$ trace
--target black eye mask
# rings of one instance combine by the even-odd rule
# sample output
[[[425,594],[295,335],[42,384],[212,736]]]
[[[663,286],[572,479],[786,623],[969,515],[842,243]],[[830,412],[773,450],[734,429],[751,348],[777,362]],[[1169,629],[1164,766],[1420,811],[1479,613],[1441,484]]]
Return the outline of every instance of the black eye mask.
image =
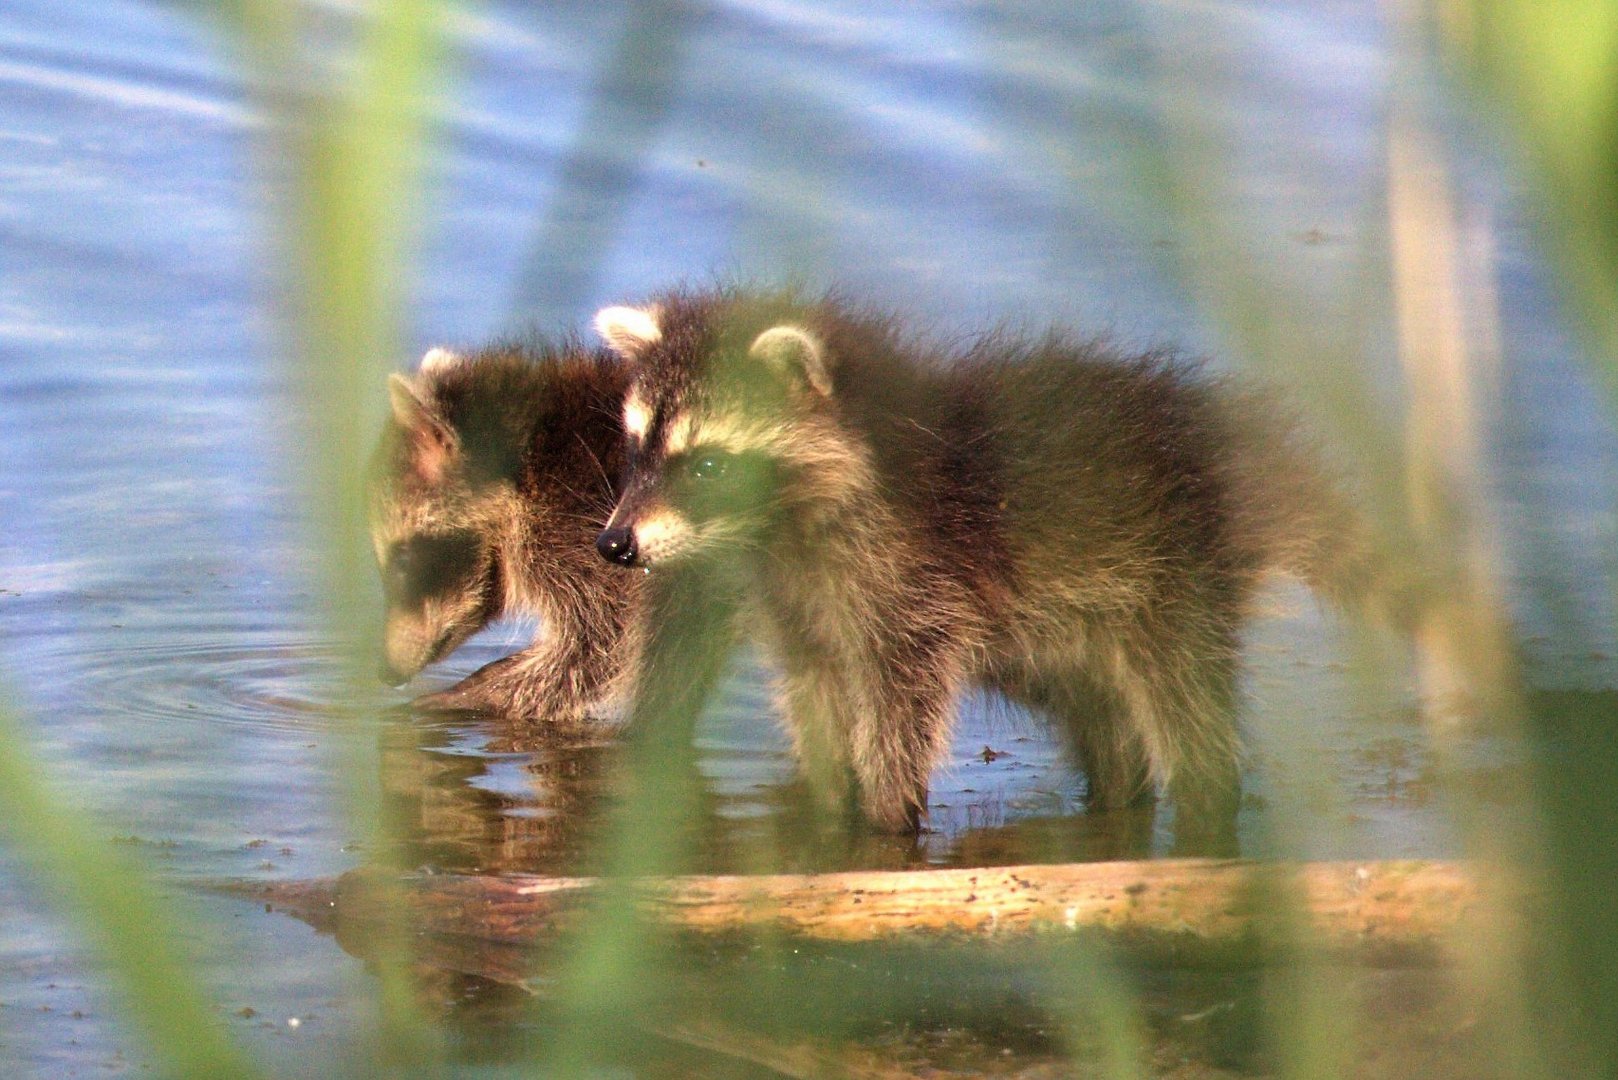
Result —
[[[479,577],[480,543],[476,532],[458,531],[441,535],[421,535],[396,543],[389,553],[384,572],[384,588],[390,600],[405,607],[417,607],[431,597],[471,588]]]

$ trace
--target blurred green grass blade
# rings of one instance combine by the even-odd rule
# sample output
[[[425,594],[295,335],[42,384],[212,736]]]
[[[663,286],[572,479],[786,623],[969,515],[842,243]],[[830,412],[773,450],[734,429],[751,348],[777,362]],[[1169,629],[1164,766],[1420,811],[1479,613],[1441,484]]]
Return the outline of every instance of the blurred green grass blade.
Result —
[[[89,834],[89,817],[69,809],[67,801],[50,790],[39,763],[24,751],[25,736],[14,715],[0,702],[0,832],[75,917],[74,926],[115,979],[131,1019],[152,1050],[154,1065],[161,1074],[200,1080],[261,1075],[227,1036],[179,942],[174,910],[159,899],[138,863]]]
[[[1531,204],[1547,228],[1553,251],[1600,362],[1598,370],[1612,405],[1618,405],[1618,5],[1608,0],[1465,0],[1434,7],[1443,38],[1483,97],[1486,113],[1504,110],[1543,194]]]
[[[407,1],[373,4],[349,88],[325,101],[325,112],[312,115],[295,225],[303,245],[301,382],[308,414],[317,424],[317,456],[312,460],[316,507],[327,530],[328,586],[333,624],[356,642],[350,692],[355,700],[366,700],[374,626],[364,616],[374,573],[366,549],[365,491],[362,471],[385,374],[400,354],[401,272],[410,240],[410,218],[425,138],[427,92],[439,53],[439,4]],[[388,1072],[418,1072],[440,1055],[433,1028],[419,1012],[411,976],[412,938],[401,904],[399,921],[380,932],[378,1067]],[[344,771],[353,778],[350,811],[376,853],[393,852],[392,829],[373,788],[375,739],[358,744]]]
[[[1610,690],[1546,690],[1536,695],[1530,715],[1544,747],[1533,767],[1540,801],[1551,824],[1548,859],[1553,869],[1548,886],[1554,917],[1537,929],[1542,975],[1524,989],[1539,1024],[1536,1035],[1570,1065],[1565,1075],[1618,1075],[1618,921],[1613,912],[1614,889],[1618,889],[1618,808],[1613,799],[1614,784],[1618,784],[1618,756],[1614,752],[1614,735],[1618,730],[1618,694]]]
[[[734,644],[730,631],[736,616],[733,590],[701,567],[653,580],[648,646],[633,708],[621,786],[623,794],[603,838],[603,882],[599,902],[572,948],[557,997],[571,1019],[546,1055],[545,1065],[553,1075],[574,1076],[600,1064],[602,1051],[624,1040],[626,1030],[650,1031],[663,1022],[671,1006],[666,993],[669,970],[660,966],[665,941],[637,912],[634,879],[689,871],[692,832],[701,814],[701,778],[696,767],[695,726],[726,672]]]
[[[400,271],[410,239],[410,223],[425,138],[425,99],[439,54],[439,5],[425,2],[378,3],[361,44],[351,86],[312,109],[295,211],[303,274],[300,279],[304,338],[300,359],[303,387],[320,443],[315,477],[328,523],[337,530],[338,555],[353,555],[355,540],[365,533],[360,472],[385,374],[396,363],[401,305]],[[345,592],[370,583],[357,567],[340,560],[336,585]]]
[[[1052,942],[1047,946],[1042,962],[1043,998],[1052,1010],[1053,1019],[1061,1025],[1066,1052],[1075,1063],[1095,1059],[1095,1074],[1112,1080],[1142,1080],[1149,1075],[1148,1039],[1138,993],[1125,973],[1096,942],[1075,936],[1072,940]]]
[[[334,612],[354,611],[363,580],[355,553],[363,526],[360,476],[361,440],[369,434],[369,402],[380,399],[381,373],[391,358],[399,275],[422,142],[422,100],[437,59],[439,4],[418,1],[375,4],[350,91],[299,114],[286,90],[304,91],[296,48],[297,4],[244,0],[215,8],[195,6],[228,28],[261,80],[269,110],[278,114],[301,188],[293,206],[291,249],[303,257],[293,274],[298,290],[303,385],[317,450],[310,457],[321,518],[334,538],[327,574]],[[120,983],[136,1025],[152,1043],[160,1072],[185,1078],[254,1077],[261,1073],[226,1037],[178,943],[173,911],[159,899],[134,861],[87,837],[83,827],[41,778],[14,717],[0,708],[0,817],[12,843],[79,917],[77,924]],[[404,1038],[378,1048],[380,1061],[416,1066],[420,1039]],[[383,996],[394,1003],[392,1029],[402,1032],[411,1019],[400,980],[384,978]],[[291,135],[295,124],[306,140],[299,145]]]
[[[1618,408],[1618,5],[1608,0],[1466,0],[1431,7],[1442,40],[1480,97],[1485,114],[1503,113],[1538,189],[1530,204],[1544,229],[1566,295],[1583,324],[1594,367],[1612,408]],[[1548,819],[1547,850],[1555,915],[1535,935],[1547,976],[1530,982],[1524,993],[1540,1015],[1555,1018],[1536,1032],[1547,1058],[1589,1056],[1584,1066],[1610,1076],[1618,1065],[1618,928],[1610,900],[1618,883],[1618,816],[1611,795],[1618,786],[1618,754],[1613,753],[1614,709],[1607,697],[1540,694],[1528,712],[1542,757],[1534,769],[1538,800]]]
[[[345,695],[354,703],[372,700],[370,672],[376,629],[368,615],[374,574],[366,544],[364,465],[385,381],[399,356],[403,269],[411,246],[418,179],[427,144],[428,102],[441,64],[444,5],[428,0],[380,0],[365,8],[345,81],[335,87],[310,87],[297,36],[297,6],[247,0],[229,9],[240,45],[256,66],[262,102],[273,115],[271,175],[292,189],[281,205],[283,288],[288,298],[288,331],[309,448],[304,458],[316,525],[322,530],[320,578],[329,621],[342,640],[353,642]],[[442,1056],[436,1032],[418,1008],[410,971],[414,955],[402,904],[398,922],[382,930],[376,943],[380,1029],[371,1048],[374,1067],[386,1073],[421,1072]],[[356,722],[364,731],[336,766],[349,781],[349,814],[374,858],[385,861],[397,848],[376,787],[375,712],[361,712]]]

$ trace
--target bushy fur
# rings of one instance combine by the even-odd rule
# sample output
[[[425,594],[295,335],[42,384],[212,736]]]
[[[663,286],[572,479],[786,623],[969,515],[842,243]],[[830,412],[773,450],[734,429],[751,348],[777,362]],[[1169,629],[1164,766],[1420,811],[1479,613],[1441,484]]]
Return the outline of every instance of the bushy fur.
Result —
[[[622,470],[621,402],[628,380],[627,368],[609,351],[569,342],[557,348],[502,344],[463,357],[435,348],[416,374],[390,378],[392,410],[375,455],[369,519],[387,605],[382,677],[402,683],[502,614],[538,616],[539,632],[531,647],[485,666],[447,690],[417,700],[423,707],[481,710],[537,719],[573,718],[625,694],[638,652],[639,581],[605,567],[589,548],[618,495],[614,482]]]
[[[1357,515],[1317,456],[1273,398],[1159,353],[1130,356],[1058,332],[1032,339],[999,332],[952,351],[910,339],[889,318],[834,301],[740,292],[671,292],[638,309],[606,309],[597,327],[635,369],[625,412],[633,462],[623,496],[597,546],[612,561],[655,568],[690,558],[721,558],[748,566],[750,615],[780,670],[780,699],[805,770],[823,791],[853,791],[868,820],[887,829],[914,829],[925,808],[929,773],[947,751],[955,696],[969,683],[986,684],[1053,721],[1067,734],[1087,775],[1093,810],[1146,800],[1165,785],[1177,799],[1177,836],[1231,841],[1240,789],[1235,705],[1239,634],[1262,575],[1283,570],[1336,597],[1356,591],[1365,566]]]

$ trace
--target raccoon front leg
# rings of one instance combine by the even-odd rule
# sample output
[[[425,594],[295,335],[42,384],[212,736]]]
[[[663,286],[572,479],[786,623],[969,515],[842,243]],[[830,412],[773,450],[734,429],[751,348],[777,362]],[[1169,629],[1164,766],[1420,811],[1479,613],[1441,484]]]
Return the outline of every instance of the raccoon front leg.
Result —
[[[521,653],[504,657],[483,666],[448,688],[412,698],[411,707],[418,711],[505,711],[503,707],[495,706],[496,701],[507,703],[513,700],[514,689],[510,684],[515,677],[514,668],[522,662],[525,654]]]
[[[634,664],[634,635],[617,626],[611,630],[562,627],[554,619],[549,638],[531,648],[485,665],[450,688],[414,699],[414,708],[435,711],[475,711],[533,720],[581,719],[590,709],[621,695],[624,681]]]
[[[931,770],[948,752],[957,692],[965,680],[966,658],[942,632],[929,641],[925,631],[918,631],[899,655],[876,658],[870,706],[859,710],[852,731],[852,760],[865,816],[876,828],[897,832],[917,832],[926,813]]]
[[[905,700],[880,704],[856,729],[853,763],[865,820],[878,829],[891,832],[918,832],[926,815],[931,768],[947,748],[947,736],[952,714],[951,694],[899,694]]]
[[[779,708],[787,723],[799,772],[814,806],[832,822],[846,822],[858,812],[857,781],[853,769],[849,735],[853,722],[848,689],[836,663],[823,656],[788,655],[782,658],[782,672],[776,684]]]
[[[840,819],[859,819],[883,832],[918,832],[927,801],[927,782],[936,751],[931,739],[916,736],[947,725],[947,696],[925,722],[914,723],[915,705],[896,694],[865,683],[847,664],[790,664],[780,684],[783,708],[788,719],[800,771],[817,805],[826,813]]]
[[[412,699],[412,708],[426,711],[470,711],[511,716],[539,718],[557,714],[576,715],[587,702],[567,689],[567,662],[549,647],[541,647],[504,657],[481,667],[451,687]]]
[[[546,647],[515,654],[490,663],[449,688],[413,699],[413,708],[430,711],[473,711],[534,720],[577,719],[606,697],[615,672],[606,658]]]

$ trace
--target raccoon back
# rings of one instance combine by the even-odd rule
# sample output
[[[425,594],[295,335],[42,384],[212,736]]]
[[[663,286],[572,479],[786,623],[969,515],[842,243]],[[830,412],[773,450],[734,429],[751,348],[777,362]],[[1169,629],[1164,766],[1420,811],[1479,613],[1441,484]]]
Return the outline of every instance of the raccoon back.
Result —
[[[1163,352],[1123,357],[1096,343],[1074,343],[1054,336],[1031,349],[972,357],[956,371],[960,397],[986,401],[984,442],[997,448],[1004,530],[1023,573],[1035,581],[1090,580],[1101,593],[1094,600],[1132,605],[1146,599],[1137,590],[1178,589],[1187,569],[1244,585],[1270,571],[1294,575],[1334,600],[1346,600],[1360,587],[1365,557],[1359,514],[1341,483],[1280,398]]]

